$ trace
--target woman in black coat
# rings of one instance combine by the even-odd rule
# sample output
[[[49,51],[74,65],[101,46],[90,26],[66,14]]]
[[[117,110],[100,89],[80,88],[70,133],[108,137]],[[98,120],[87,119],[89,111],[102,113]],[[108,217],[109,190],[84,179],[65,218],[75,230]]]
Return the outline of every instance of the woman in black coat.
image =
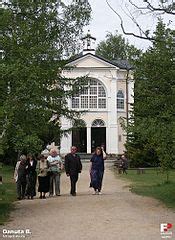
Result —
[[[27,157],[27,168],[26,166],[27,170],[27,181],[26,194],[28,198],[29,199],[33,199],[34,196],[36,196],[36,185],[37,175],[36,170],[37,162],[35,158],[30,154],[28,154]]]

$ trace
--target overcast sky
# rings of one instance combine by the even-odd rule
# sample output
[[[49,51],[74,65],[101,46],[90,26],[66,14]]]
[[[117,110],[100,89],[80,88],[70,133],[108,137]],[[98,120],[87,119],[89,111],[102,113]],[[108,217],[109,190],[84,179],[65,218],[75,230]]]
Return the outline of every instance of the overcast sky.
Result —
[[[106,2],[106,0],[89,0],[90,3],[92,8],[92,18],[91,22],[89,26],[85,28],[85,34],[89,28],[90,30],[92,35],[97,38],[97,45],[99,41],[104,40],[107,33],[107,32],[111,32],[114,33],[117,29],[119,33],[123,33],[120,27],[120,21],[118,17],[109,7]],[[136,31],[133,21],[129,19],[124,11],[127,11],[125,3],[129,1],[125,0],[109,0],[109,2],[116,11],[120,13],[124,21],[125,28],[128,32],[132,32],[135,28],[135,33]],[[142,25],[144,29],[149,29],[153,31],[155,29],[156,23],[156,18],[151,16],[141,17],[139,13],[137,12],[134,13],[138,20]],[[125,35],[126,38],[128,38],[129,42],[140,48],[145,49],[150,45],[149,41],[139,40],[133,37],[129,37]],[[171,20],[171,24],[170,26],[175,29],[175,20],[171,17],[169,16],[165,18],[166,23],[168,23],[170,19]],[[135,0],[132,2],[137,3],[137,4],[141,2],[140,0]]]

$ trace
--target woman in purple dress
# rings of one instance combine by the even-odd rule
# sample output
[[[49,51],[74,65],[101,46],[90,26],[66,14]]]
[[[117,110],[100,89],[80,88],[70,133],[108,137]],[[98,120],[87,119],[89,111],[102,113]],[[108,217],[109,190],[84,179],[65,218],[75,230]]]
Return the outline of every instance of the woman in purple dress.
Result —
[[[102,183],[103,179],[104,171],[104,161],[106,158],[106,153],[105,153],[103,148],[99,147],[97,147],[94,154],[91,159],[90,170],[90,174],[91,180],[90,187],[93,187],[94,189],[94,194],[97,195],[101,194]]]

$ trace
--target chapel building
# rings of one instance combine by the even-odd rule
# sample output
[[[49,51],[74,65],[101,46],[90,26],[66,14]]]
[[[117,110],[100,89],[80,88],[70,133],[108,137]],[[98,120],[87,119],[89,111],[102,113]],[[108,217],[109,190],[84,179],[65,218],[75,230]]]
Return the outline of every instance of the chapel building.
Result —
[[[110,61],[94,54],[96,53],[87,43],[87,47],[82,54],[68,63],[67,66],[73,67],[72,69],[63,71],[63,75],[68,78],[75,78],[85,76],[89,77],[88,87],[83,90],[80,95],[76,95],[68,101],[69,108],[80,111],[86,111],[82,115],[80,119],[81,126],[75,126],[71,133],[66,136],[62,137],[60,147],[60,153],[65,154],[69,152],[72,145],[77,146],[78,152],[85,153],[92,153],[97,146],[103,145],[108,154],[121,154],[125,151],[126,133],[121,126],[122,118],[127,123],[130,110],[131,110],[131,103],[133,103],[133,95],[134,83],[132,77],[132,69],[128,62],[123,60]],[[70,128],[72,123],[66,119],[62,119],[62,129],[65,130]]]

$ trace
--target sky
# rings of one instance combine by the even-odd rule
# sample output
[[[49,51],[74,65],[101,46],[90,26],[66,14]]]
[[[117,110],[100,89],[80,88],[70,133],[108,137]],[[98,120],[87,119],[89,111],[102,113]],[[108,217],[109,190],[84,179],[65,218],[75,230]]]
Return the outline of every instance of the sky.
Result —
[[[86,34],[89,28],[90,31],[92,36],[96,37],[97,41],[96,40],[96,45],[102,40],[104,40],[107,33],[110,32],[114,33],[117,29],[118,33],[119,33],[123,34],[120,25],[120,21],[118,17],[109,7],[106,2],[106,0],[89,0],[92,10],[92,18],[91,22],[89,26],[85,27],[84,31]],[[144,30],[145,29],[150,29],[152,32],[155,29],[157,20],[155,16],[150,16],[146,15],[145,17],[141,16],[139,12],[134,12],[130,5],[126,6],[126,2],[129,2],[126,0],[108,0],[108,1],[114,9],[118,12],[119,12],[123,19],[125,28],[128,32],[133,32],[133,31],[137,33],[137,30],[134,24],[131,19],[128,18],[126,13],[127,11],[127,6],[132,11],[134,15],[141,24]],[[141,49],[145,49],[149,47],[151,43],[149,41],[145,40],[140,40],[136,38],[129,36],[123,35],[124,37],[128,39],[130,43]],[[165,22],[167,23],[171,23],[170,25],[174,30],[175,28],[175,19],[169,16],[165,17],[164,18]],[[133,2],[137,4],[139,4],[141,0],[134,0]]]

